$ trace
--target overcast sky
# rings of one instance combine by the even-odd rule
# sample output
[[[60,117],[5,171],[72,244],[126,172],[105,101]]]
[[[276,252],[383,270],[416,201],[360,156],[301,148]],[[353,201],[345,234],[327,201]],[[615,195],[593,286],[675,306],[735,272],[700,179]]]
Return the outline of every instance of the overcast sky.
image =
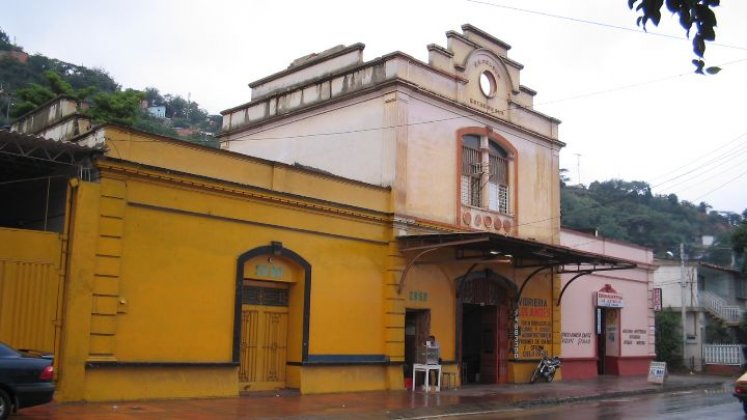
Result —
[[[705,77],[693,74],[691,45],[674,18],[665,12],[659,29],[651,26],[649,35],[634,26],[636,15],[627,8],[627,0],[384,0],[370,2],[319,0],[312,1],[260,0],[139,0],[117,1],[87,0],[0,0],[0,27],[25,50],[77,64],[105,69],[124,88],[156,87],[163,93],[189,96],[212,114],[250,100],[248,83],[286,68],[293,59],[340,44],[365,43],[365,61],[398,50],[427,62],[427,43],[446,45],[445,32],[469,22],[513,46],[508,57],[525,65],[520,83],[537,91],[535,109],[561,120],[560,137],[567,145],[561,153],[561,167],[569,170],[570,182],[587,184],[612,178],[647,181],[658,195],[673,193],[696,204],[705,201],[716,210],[741,212],[747,209],[747,29],[747,1],[724,0],[718,10],[717,45],[707,44],[706,63],[723,67],[721,74]]]

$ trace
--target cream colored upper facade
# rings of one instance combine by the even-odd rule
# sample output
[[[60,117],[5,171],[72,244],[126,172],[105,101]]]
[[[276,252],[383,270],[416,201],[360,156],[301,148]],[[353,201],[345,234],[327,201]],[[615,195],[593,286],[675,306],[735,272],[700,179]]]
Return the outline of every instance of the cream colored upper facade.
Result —
[[[285,70],[250,84],[252,95],[251,102],[224,111],[222,145],[224,149],[286,163],[314,167],[343,177],[392,188],[394,196],[392,209],[405,233],[420,233],[411,222],[427,222],[436,230],[482,230],[534,239],[549,243],[558,243],[559,221],[559,150],[564,144],[558,140],[558,121],[533,110],[534,91],[520,84],[521,65],[508,57],[509,45],[470,25],[463,25],[461,33],[448,31],[446,47],[430,44],[428,64],[399,51],[365,62],[362,43],[336,48],[296,60]],[[462,136],[472,134],[497,142],[508,155],[508,205],[500,211],[466,204],[459,197],[464,185],[460,183]]]

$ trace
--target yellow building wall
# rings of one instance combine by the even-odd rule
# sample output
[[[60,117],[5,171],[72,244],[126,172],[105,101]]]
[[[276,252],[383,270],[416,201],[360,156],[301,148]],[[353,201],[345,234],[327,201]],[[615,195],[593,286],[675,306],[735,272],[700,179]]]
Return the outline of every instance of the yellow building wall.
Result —
[[[62,278],[60,271],[62,239],[59,233],[4,228],[0,228],[0,341],[19,349],[29,349],[53,353],[55,349],[56,326],[60,317],[57,312]]]
[[[70,260],[65,295],[65,320],[57,399],[63,401],[225,396],[238,394],[238,368],[232,363],[237,259],[242,253],[277,241],[311,263],[311,310],[309,330],[309,355],[330,357],[371,356],[384,358],[384,317],[371,315],[383,313],[382,281],[390,235],[391,217],[379,210],[388,208],[389,190],[354,183],[329,181],[317,174],[302,174],[285,167],[281,180],[277,171],[247,172],[245,182],[255,178],[259,188],[173,172],[168,173],[146,166],[102,160],[99,183],[81,182],[75,186],[71,228]],[[360,390],[387,388],[386,366],[289,366],[285,385],[299,387],[302,393],[339,391],[353,388]],[[194,172],[209,172],[204,167],[224,164],[229,168],[234,157],[221,152],[218,161],[199,160],[211,151],[196,154],[191,145],[166,144],[160,153],[149,141],[148,150],[160,155],[158,164],[190,167],[190,162],[180,151],[190,156]],[[302,318],[290,323],[288,362],[301,361]],[[314,186],[315,198],[296,196],[274,190],[273,184],[292,190],[298,180]],[[338,205],[325,197],[348,196],[368,206]],[[291,311],[301,311],[298,292],[291,301]],[[119,155],[135,154],[132,149],[119,148]],[[173,161],[163,158],[170,153],[177,157]]]
[[[520,334],[518,344],[518,354],[514,355],[514,339],[509,340],[508,365],[508,381],[512,383],[527,383],[541,355],[539,345],[550,356],[560,355],[560,312],[555,303],[559,294],[559,276],[551,274],[546,270],[532,277],[522,293],[518,308],[519,312],[518,322]],[[456,360],[456,313],[457,309],[456,290],[456,279],[464,275],[471,263],[451,264],[439,266],[435,264],[414,266],[408,273],[404,289],[401,295],[403,300],[402,306],[407,309],[430,309],[431,317],[431,333],[435,335],[441,347],[441,358],[446,361]],[[506,264],[494,265],[488,267],[499,275],[514,281],[518,290],[533,270],[517,270]],[[514,323],[512,319],[507,322],[508,331],[503,332],[513,338]],[[443,252],[437,252],[428,257],[434,260],[449,257]],[[443,372],[458,372],[458,365],[446,365]],[[476,272],[487,267],[481,267],[474,270]],[[563,378],[559,373],[555,379]],[[400,319],[404,322],[404,312]]]

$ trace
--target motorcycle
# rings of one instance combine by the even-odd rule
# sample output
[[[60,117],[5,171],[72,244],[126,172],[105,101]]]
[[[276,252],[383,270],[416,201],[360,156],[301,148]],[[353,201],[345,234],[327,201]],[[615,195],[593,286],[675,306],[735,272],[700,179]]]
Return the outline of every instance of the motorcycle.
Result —
[[[552,358],[548,357],[544,350],[541,350],[542,358],[533,372],[530,379],[530,383],[535,383],[538,378],[543,377],[548,383],[553,381],[556,370],[561,367],[561,360],[556,356]]]

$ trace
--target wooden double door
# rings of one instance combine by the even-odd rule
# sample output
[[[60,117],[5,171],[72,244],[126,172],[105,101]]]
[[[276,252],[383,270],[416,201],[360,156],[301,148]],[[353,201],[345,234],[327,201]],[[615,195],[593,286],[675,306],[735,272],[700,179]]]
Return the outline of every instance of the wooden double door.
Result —
[[[461,363],[462,379],[462,384],[477,383],[490,384],[507,383],[508,327],[509,309],[504,305],[487,305],[463,304],[462,311],[463,320],[462,329],[461,351],[462,357]]]
[[[288,288],[283,285],[263,284],[254,281],[252,285],[244,286],[244,297],[242,307],[242,312],[239,381],[240,389],[246,391],[260,391],[284,388],[286,384],[285,368],[287,361],[288,309]]]

